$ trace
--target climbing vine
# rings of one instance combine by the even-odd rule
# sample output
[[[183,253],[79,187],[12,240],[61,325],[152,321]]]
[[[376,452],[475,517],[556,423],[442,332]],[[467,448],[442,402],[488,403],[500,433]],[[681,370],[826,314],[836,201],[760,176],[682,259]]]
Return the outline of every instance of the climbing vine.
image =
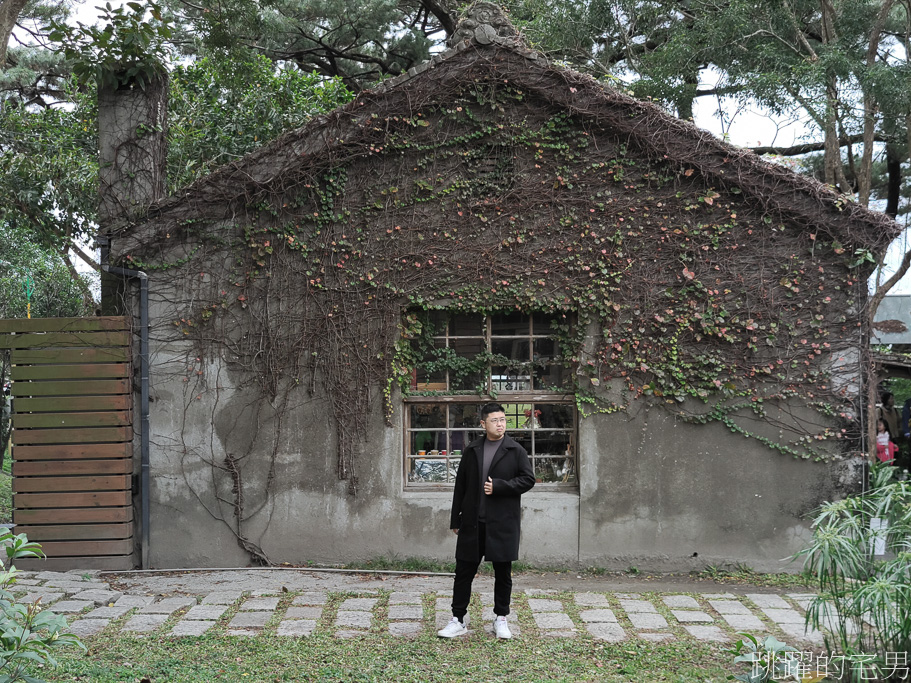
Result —
[[[184,199],[159,209],[141,238],[127,238],[120,255],[135,264],[170,268],[174,330],[193,341],[195,355],[218,355],[270,398],[299,383],[329,397],[338,451],[338,475],[358,491],[356,463],[364,444],[371,407],[381,400],[391,421],[399,392],[408,392],[414,367],[469,375],[508,359],[484,353],[470,360],[432,347],[433,330],[420,310],[560,312],[568,322],[553,329],[566,364],[571,365],[581,414],[620,412],[639,399],[658,403],[692,423],[715,422],[796,458],[824,458],[840,450],[821,442],[856,438],[852,401],[866,265],[852,256],[858,248],[878,250],[891,238],[866,227],[848,231],[828,191],[757,160],[731,159],[735,151],[641,103],[636,103],[578,74],[536,62],[514,51],[469,49],[403,85],[363,93],[351,104],[187,189]],[[777,427],[779,438],[751,426],[760,422]]]

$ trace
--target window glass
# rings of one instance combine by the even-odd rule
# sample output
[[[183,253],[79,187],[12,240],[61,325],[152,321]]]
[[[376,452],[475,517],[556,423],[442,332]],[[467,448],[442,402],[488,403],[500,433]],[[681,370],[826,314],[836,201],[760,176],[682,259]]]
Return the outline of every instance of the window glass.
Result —
[[[466,314],[456,313],[452,315],[450,323],[449,336],[479,336],[484,337],[486,334],[486,320],[485,316],[477,314]]]
[[[491,336],[517,336],[530,334],[530,317],[522,313],[500,313],[491,316]]]

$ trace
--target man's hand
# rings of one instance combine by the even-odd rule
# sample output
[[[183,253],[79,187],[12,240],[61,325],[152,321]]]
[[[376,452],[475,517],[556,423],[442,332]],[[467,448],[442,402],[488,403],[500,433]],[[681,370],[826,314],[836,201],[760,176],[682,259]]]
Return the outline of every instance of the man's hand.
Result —
[[[458,535],[459,531],[459,529],[455,528],[454,528],[450,530],[456,535]]]
[[[487,482],[485,482],[484,487],[484,491],[486,495],[492,495],[493,491],[493,487],[492,480],[489,476]]]

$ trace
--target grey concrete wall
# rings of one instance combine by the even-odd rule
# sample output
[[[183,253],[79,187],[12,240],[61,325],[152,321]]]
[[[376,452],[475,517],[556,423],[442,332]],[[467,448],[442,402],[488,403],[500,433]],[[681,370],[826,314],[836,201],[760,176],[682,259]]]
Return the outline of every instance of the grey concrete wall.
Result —
[[[259,388],[239,386],[241,378],[216,360],[196,361],[190,346],[163,340],[153,345],[151,566],[156,567],[248,565],[251,556],[238,545],[235,484],[224,463],[229,454],[237,464],[243,491],[240,532],[272,561],[341,563],[381,556],[451,559],[455,539],[448,529],[450,492],[411,492],[403,489],[401,413],[394,415],[392,428],[384,426],[378,400],[370,420],[369,447],[357,462],[360,489],[355,497],[335,475],[335,439],[326,402],[297,388],[271,404],[259,400]],[[740,562],[762,570],[799,570],[799,566],[786,567],[779,561],[799,549],[809,535],[805,515],[823,500],[840,497],[853,485],[845,466],[810,462],[776,453],[719,425],[688,425],[662,410],[643,406],[632,413],[594,416],[580,421],[579,493],[548,491],[540,486],[523,497],[522,559],[534,564],[676,571]]]

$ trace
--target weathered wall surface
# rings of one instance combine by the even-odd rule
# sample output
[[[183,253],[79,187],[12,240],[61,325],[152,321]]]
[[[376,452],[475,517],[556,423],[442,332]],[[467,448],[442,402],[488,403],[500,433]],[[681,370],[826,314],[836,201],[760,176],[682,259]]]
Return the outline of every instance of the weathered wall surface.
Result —
[[[393,417],[394,428],[384,426],[379,399],[369,422],[368,447],[357,459],[359,488],[356,496],[336,477],[335,431],[318,384],[312,397],[301,387],[283,386],[271,403],[219,359],[199,358],[190,344],[175,343],[170,331],[152,335],[152,567],[244,566],[260,551],[269,561],[342,563],[382,556],[451,559],[455,541],[448,529],[451,492],[414,492],[403,490],[401,411]],[[580,419],[579,492],[555,492],[539,487],[523,497],[523,559],[534,564],[677,571],[740,561],[760,570],[798,570],[779,561],[799,549],[809,535],[804,516],[818,503],[842,495],[856,483],[845,464],[812,463],[776,453],[717,424],[692,426],[642,402],[639,410]],[[162,312],[169,298],[160,287],[152,305]]]

